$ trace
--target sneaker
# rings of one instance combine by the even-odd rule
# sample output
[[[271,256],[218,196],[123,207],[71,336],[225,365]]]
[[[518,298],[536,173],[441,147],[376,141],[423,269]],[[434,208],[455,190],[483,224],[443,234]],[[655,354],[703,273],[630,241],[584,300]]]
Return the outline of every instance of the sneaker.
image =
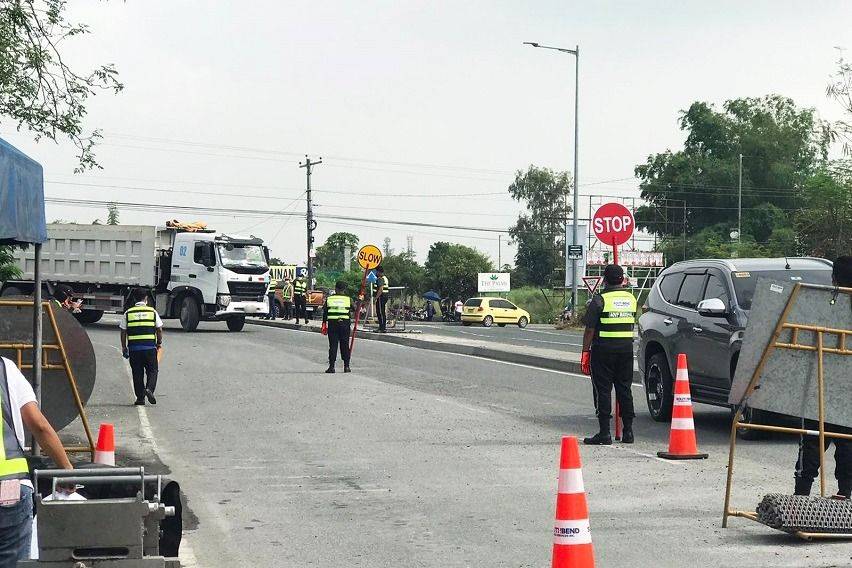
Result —
[[[156,399],[153,393],[150,389],[146,389],[145,392],[146,397],[149,403],[153,405],[156,405],[157,403]]]
[[[591,437],[584,438],[583,443],[587,445],[612,445],[613,442],[610,434],[598,433]]]

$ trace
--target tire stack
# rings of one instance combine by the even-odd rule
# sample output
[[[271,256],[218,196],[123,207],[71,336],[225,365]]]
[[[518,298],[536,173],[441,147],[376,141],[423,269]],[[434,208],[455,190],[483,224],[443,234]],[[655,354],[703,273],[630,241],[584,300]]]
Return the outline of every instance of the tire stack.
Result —
[[[829,533],[852,534],[852,500],[846,499],[841,500],[829,498],[775,494],[767,494],[757,507],[757,515],[760,522],[776,529],[786,532]]]

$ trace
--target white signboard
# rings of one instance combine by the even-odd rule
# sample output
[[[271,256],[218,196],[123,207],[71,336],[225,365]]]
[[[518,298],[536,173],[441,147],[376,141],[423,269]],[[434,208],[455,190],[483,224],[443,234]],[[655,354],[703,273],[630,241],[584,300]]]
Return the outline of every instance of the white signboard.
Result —
[[[659,252],[641,251],[619,251],[619,265],[633,267],[664,267],[664,262],[663,254]],[[605,265],[612,261],[612,251],[605,249],[595,249],[588,251],[587,264],[594,266],[600,266]]]
[[[510,292],[510,273],[478,273],[478,292],[482,293],[487,292]]]

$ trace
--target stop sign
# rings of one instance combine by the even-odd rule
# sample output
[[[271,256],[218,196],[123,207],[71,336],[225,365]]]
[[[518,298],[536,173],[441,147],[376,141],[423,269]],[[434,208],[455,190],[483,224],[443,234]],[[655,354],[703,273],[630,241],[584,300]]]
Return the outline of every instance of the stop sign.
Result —
[[[620,203],[616,202],[611,202],[605,204],[598,208],[593,217],[592,222],[592,227],[595,235],[603,244],[614,246],[622,244],[629,240],[632,235],[635,225],[634,218],[630,210]]]

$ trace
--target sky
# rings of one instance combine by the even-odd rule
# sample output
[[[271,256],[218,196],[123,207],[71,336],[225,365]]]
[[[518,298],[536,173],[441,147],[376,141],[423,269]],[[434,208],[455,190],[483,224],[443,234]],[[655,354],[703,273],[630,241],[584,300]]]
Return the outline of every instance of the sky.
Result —
[[[105,138],[96,153],[103,170],[74,175],[75,153],[70,143],[38,142],[0,116],[0,135],[44,164],[47,197],[147,204],[152,210],[120,210],[121,223],[162,225],[167,219],[203,220],[220,231],[259,235],[269,243],[274,256],[299,265],[305,261],[305,170],[298,167],[306,154],[323,162],[312,170],[318,246],[334,231],[350,231],[365,243],[381,244],[387,236],[396,252],[406,249],[409,236],[418,259],[423,261],[432,242],[445,240],[476,247],[497,262],[512,263],[514,252],[507,235],[471,229],[506,229],[521,210],[505,191],[517,170],[533,165],[573,170],[574,56],[522,45],[524,41],[580,49],[579,150],[580,218],[588,217],[589,204],[607,200],[600,195],[638,196],[632,170],[652,153],[680,148],[684,137],[677,127],[678,112],[698,99],[719,105],[732,98],[780,93],[834,121],[841,110],[825,98],[825,88],[842,48],[852,49],[852,1],[595,1],[360,1],[338,2],[139,0],[116,1],[74,0],[68,17],[89,25],[92,33],[65,42],[67,60],[80,70],[114,62],[126,89],[119,94],[103,93],[89,100],[87,127],[102,129]],[[48,220],[105,220],[106,207],[47,204]],[[230,213],[158,211],[162,204],[227,209]],[[381,224],[377,221],[413,222],[458,227],[446,228]]]

